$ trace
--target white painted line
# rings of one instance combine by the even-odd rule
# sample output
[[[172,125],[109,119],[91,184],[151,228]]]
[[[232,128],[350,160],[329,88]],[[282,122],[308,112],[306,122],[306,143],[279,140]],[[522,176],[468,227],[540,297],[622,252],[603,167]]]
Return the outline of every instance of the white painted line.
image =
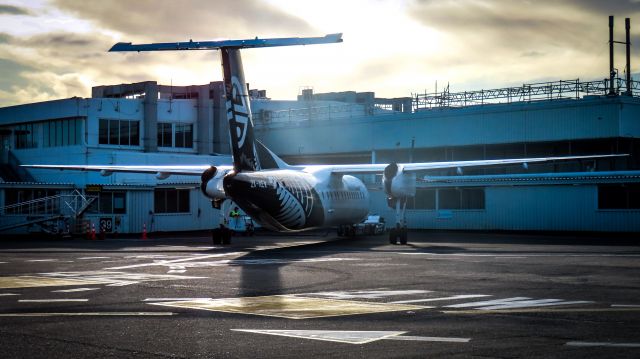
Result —
[[[587,304],[594,302],[588,301],[565,301],[561,299],[537,299],[537,300],[526,297],[512,297],[514,298],[509,298],[486,301],[474,302],[445,306],[449,308],[464,308],[473,307],[479,310],[500,310],[520,308],[529,308],[564,305]]]
[[[26,260],[26,262],[50,262],[57,261],[57,259],[35,259],[31,260]]]
[[[18,302],[23,303],[40,303],[59,302],[86,302],[90,300],[88,299],[20,299],[22,300],[18,300]]]
[[[233,252],[231,253],[225,253],[206,255],[200,255],[192,257],[178,259],[172,260],[165,260],[155,261],[151,263],[140,264],[118,267],[108,268],[106,269],[113,270],[119,270],[124,269],[144,267],[153,266],[166,266],[173,263],[178,263],[192,261],[200,260],[208,258],[212,258],[228,256],[247,254],[244,252]]]
[[[472,338],[465,338],[443,337],[433,337],[411,336],[404,336],[392,336],[383,339],[388,340],[393,340],[416,341],[439,342],[451,342],[464,343],[469,342]]]
[[[484,301],[465,303],[445,306],[451,308],[459,308],[476,307],[501,304],[510,303],[517,301],[526,300],[532,299],[528,297],[511,297],[513,298],[498,299],[496,300]]]
[[[142,301],[147,302],[153,302],[172,301],[208,301],[213,299],[211,298],[147,298]]]
[[[310,295],[314,295],[337,299],[378,299],[391,296],[411,295],[418,294],[423,294],[431,292],[427,290],[363,290],[359,291],[339,291],[323,292],[307,293]],[[401,303],[399,302],[392,302],[395,303]]]
[[[579,254],[557,253],[536,253],[534,254],[528,254],[523,258],[536,257],[576,257],[580,258],[585,257],[587,258],[592,257],[631,257],[633,258],[640,257],[640,254],[612,253],[607,254],[605,253],[589,253]],[[439,257],[437,256],[444,257],[493,257],[497,258],[504,257],[513,257],[513,254],[487,253],[480,254],[468,253],[436,253],[414,252],[391,252],[395,254],[414,255],[421,255]]]
[[[297,338],[317,340],[353,344],[364,344],[383,339],[386,339],[395,336],[407,333],[403,331],[340,331],[318,330],[263,330],[241,329],[230,329],[233,331],[272,335]]]
[[[184,273],[187,271],[183,269],[181,270],[170,270],[166,272],[168,273]]]
[[[571,341],[573,342],[568,342],[564,345],[570,346],[587,347],[608,347],[629,348],[640,348],[640,343],[622,343],[600,342],[589,342],[575,341]]]
[[[0,296],[17,296],[21,294],[11,293],[0,293]]]
[[[610,306],[612,307],[616,307],[631,308],[640,308],[640,304],[628,304],[630,305],[622,304],[614,304]]]
[[[462,299],[475,298],[488,297],[492,295],[481,295],[477,294],[479,295],[460,295],[445,297],[438,298],[418,299],[413,300],[395,301],[390,303],[399,304],[413,303],[426,302],[436,301],[453,300]]]
[[[528,308],[543,307],[552,306],[567,305],[586,304],[590,304],[594,302],[590,301],[565,301],[557,299],[543,299],[539,300],[522,301],[510,304],[505,304],[476,308],[482,310],[495,310],[493,309],[501,310],[505,309]]]
[[[110,259],[111,257],[96,256],[94,257],[84,257],[76,258],[79,260],[84,260],[101,259]]]
[[[64,293],[79,292],[97,290],[101,289],[99,288],[75,288],[75,289],[57,290],[51,291],[54,293]]]
[[[70,312],[55,312],[51,313],[0,313],[0,317],[43,317],[66,316],[170,316],[175,315],[178,313],[170,312],[80,312],[76,313]]]
[[[6,264],[9,262],[6,262],[0,261],[0,264]]]

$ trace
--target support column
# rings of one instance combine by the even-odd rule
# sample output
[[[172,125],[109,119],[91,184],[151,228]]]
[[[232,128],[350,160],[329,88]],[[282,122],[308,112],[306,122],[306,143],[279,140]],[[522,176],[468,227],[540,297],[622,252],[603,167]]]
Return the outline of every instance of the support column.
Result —
[[[157,82],[147,82],[144,86],[144,91],[145,95],[144,102],[144,110],[143,139],[142,137],[144,152],[157,152],[157,125],[158,113],[157,109],[158,101],[158,94],[159,92]]]
[[[197,131],[194,131],[196,142],[196,149],[198,154],[207,155],[213,153],[213,129],[214,125],[213,120],[213,114],[212,110],[213,108],[212,101],[209,97],[210,85],[198,86],[197,115]]]

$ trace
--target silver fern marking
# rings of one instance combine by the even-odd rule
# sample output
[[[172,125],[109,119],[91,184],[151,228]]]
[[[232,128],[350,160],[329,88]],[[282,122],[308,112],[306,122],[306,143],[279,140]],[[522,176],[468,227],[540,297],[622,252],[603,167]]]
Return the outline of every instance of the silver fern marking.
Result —
[[[281,178],[276,183],[276,191],[280,204],[280,208],[279,212],[274,218],[288,228],[295,229],[304,227],[307,219],[311,214],[314,204],[314,200],[311,186],[303,179],[297,178],[293,177]]]

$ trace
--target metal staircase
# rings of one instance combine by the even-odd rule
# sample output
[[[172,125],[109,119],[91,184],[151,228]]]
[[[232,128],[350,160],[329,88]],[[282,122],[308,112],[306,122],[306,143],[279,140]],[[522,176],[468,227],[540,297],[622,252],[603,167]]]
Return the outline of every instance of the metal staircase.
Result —
[[[2,155],[0,157],[0,177],[6,182],[35,182],[34,178],[25,168],[20,166],[20,162],[14,154],[10,151],[6,150],[7,151],[2,151]]]
[[[80,231],[84,228],[82,217],[91,204],[96,200],[97,196],[86,196],[76,189],[72,193],[45,197],[13,204],[0,208],[0,233],[13,229],[28,226],[44,233],[69,236]]]

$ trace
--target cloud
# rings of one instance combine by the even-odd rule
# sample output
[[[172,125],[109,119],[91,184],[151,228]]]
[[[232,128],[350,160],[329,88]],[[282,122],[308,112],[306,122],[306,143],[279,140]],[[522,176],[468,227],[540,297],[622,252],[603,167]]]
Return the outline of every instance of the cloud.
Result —
[[[118,32],[138,41],[183,41],[189,38],[204,40],[221,37],[225,38],[243,36],[253,37],[258,34],[262,37],[294,33],[304,35],[312,32],[311,27],[303,20],[288,14],[260,0],[234,0],[212,1],[207,0],[179,1],[166,1],[140,0],[132,2],[127,0],[119,0],[95,2],[85,2],[73,0],[54,0],[61,10],[70,12],[84,19],[95,22],[99,27]]]
[[[29,15],[32,13],[26,9],[20,7],[9,5],[0,4],[0,15]]]
[[[12,40],[12,36],[6,33],[0,33],[0,44],[4,44],[8,43]]]

